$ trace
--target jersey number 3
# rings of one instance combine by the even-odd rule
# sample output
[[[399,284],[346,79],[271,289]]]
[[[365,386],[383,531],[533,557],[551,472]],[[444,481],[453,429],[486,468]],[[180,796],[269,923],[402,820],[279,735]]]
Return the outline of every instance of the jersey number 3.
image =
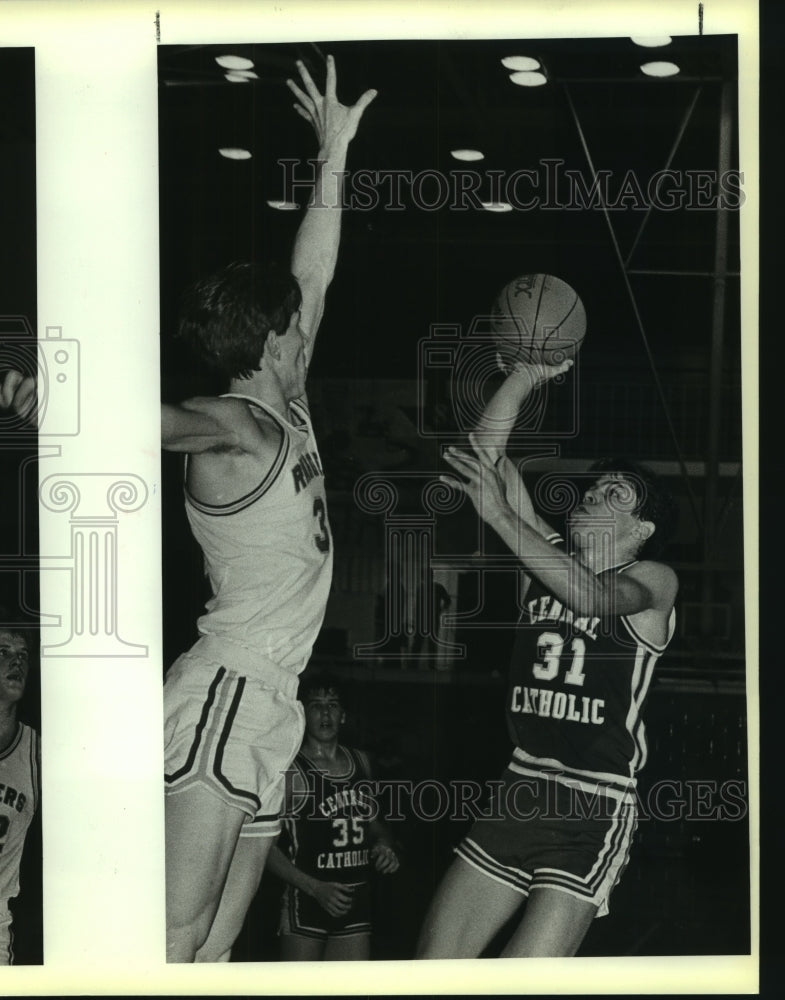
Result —
[[[325,553],[330,552],[330,538],[326,518],[326,510],[324,500],[320,497],[316,497],[314,501],[313,510],[314,517],[318,520],[319,529],[319,533],[314,535],[314,541],[317,548],[320,552]]]

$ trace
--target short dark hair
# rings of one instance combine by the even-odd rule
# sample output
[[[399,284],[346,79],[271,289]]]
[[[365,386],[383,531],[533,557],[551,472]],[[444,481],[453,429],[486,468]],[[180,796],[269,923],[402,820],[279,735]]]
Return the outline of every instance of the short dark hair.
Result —
[[[0,605],[0,632],[5,632],[17,638],[23,639],[29,650],[37,640],[38,627],[36,623],[23,620],[17,612],[11,611],[7,605]]]
[[[647,558],[656,557],[663,551],[674,534],[678,518],[678,506],[673,496],[665,486],[663,480],[645,466],[637,462],[624,458],[604,458],[594,463],[589,471],[601,474],[617,474],[629,480],[635,488],[637,503],[632,513],[643,521],[648,521],[654,524],[655,530],[641,547],[638,555]]]
[[[326,671],[308,671],[301,676],[298,693],[299,699],[304,705],[309,698],[321,691],[334,692],[342,706],[345,707],[345,687],[342,681],[335,675]]]
[[[250,377],[258,369],[265,339],[271,330],[282,336],[288,328],[292,316],[301,305],[301,291],[293,275],[277,265],[252,262],[234,262],[208,277],[195,282],[182,297],[177,337],[186,344],[205,367],[226,379]]]

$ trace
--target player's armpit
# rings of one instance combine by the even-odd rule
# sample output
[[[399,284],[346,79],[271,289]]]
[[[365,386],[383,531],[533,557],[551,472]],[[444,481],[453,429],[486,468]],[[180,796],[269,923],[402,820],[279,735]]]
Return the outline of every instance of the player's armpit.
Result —
[[[195,397],[184,401],[178,405],[162,404],[162,446],[168,450],[197,454],[212,451],[256,452],[262,448],[265,434],[251,414],[247,403],[239,399],[229,398]]]
[[[616,589],[625,599],[625,609],[618,612],[627,615],[647,610],[669,611],[673,606],[678,590],[678,579],[674,571],[665,564],[644,560],[633,565],[623,573],[615,576]]]
[[[594,606],[580,609],[582,613],[593,613],[605,618],[635,615],[647,611],[669,612],[674,603],[678,587],[676,575],[670,568],[660,563],[643,562],[634,565],[622,573],[613,574],[602,583],[600,591],[595,595]]]

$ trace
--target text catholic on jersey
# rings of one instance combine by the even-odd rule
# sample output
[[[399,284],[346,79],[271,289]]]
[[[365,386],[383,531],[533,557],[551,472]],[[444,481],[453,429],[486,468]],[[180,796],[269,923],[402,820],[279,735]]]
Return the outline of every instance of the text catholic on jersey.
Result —
[[[594,698],[534,687],[517,685],[512,688],[509,710],[514,713],[531,714],[559,720],[564,719],[568,721],[585,724],[601,725],[605,722],[604,712],[605,704],[604,699]]]

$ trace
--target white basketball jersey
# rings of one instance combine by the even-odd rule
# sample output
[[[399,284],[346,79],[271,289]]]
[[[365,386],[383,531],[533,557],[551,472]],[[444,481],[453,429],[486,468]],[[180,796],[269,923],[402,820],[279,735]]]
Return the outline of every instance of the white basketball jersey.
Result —
[[[226,637],[256,651],[278,666],[298,673],[305,667],[323,619],[332,577],[332,539],[328,523],[323,472],[308,411],[302,400],[290,403],[289,421],[255,399],[238,396],[276,421],[282,432],[279,449],[271,468],[255,489],[228,505],[209,505],[196,500],[186,491],[186,509],[193,533],[202,548],[213,594],[198,622],[199,633]]]
[[[39,788],[39,736],[33,729],[20,722],[17,733],[10,746],[0,754],[0,914],[5,916],[9,900],[19,893],[19,871],[25,837],[38,804]]]

